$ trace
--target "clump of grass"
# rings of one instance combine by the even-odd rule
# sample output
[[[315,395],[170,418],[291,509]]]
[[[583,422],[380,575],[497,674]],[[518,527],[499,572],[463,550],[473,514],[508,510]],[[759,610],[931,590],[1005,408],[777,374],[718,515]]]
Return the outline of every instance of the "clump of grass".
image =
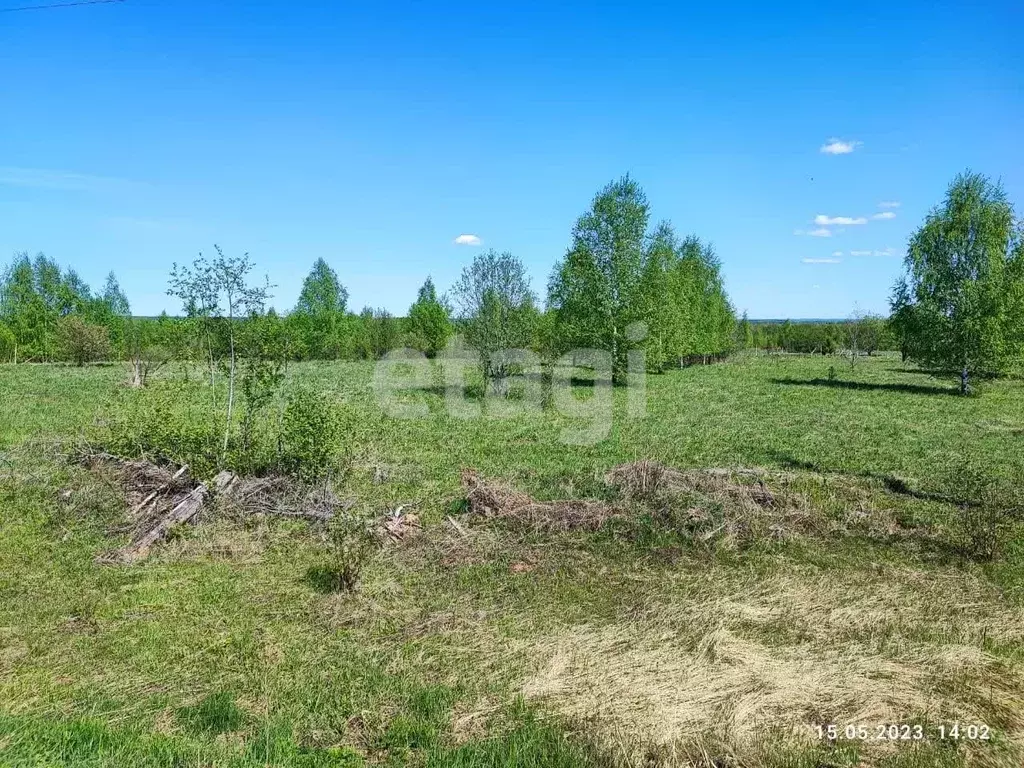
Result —
[[[195,705],[181,708],[177,716],[180,723],[189,731],[199,733],[219,734],[239,730],[245,721],[245,714],[236,704],[233,696],[227,692],[219,692],[207,696]]]

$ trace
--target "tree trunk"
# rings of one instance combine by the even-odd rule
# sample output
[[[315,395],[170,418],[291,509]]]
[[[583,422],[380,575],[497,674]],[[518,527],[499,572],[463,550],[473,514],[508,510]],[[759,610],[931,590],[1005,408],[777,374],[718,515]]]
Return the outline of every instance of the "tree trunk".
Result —
[[[133,388],[141,388],[144,386],[144,382],[142,374],[142,362],[137,358],[132,359],[132,377],[130,385]]]
[[[235,373],[235,349],[233,333],[234,329],[232,325],[229,325],[230,364],[229,377],[229,383],[226,422],[223,446],[223,457],[226,457],[229,443],[234,395]],[[229,306],[229,324],[233,324],[233,313]],[[231,297],[229,293],[229,305],[231,301]]]
[[[969,392],[969,373],[968,369],[965,365],[961,372],[961,387],[960,391],[962,395],[967,395]]]

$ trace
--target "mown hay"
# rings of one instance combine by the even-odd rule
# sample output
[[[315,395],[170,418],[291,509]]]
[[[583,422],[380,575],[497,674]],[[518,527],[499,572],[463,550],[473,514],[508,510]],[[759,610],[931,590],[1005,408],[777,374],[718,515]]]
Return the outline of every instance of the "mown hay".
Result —
[[[734,757],[739,765],[761,765],[756,757],[767,741],[780,739],[798,748],[816,742],[816,724],[865,725],[872,730],[893,723],[986,723],[998,734],[1017,761],[1024,757],[1024,676],[1017,666],[984,650],[993,639],[1016,643],[1024,639],[1024,616],[1018,608],[1005,605],[991,587],[966,575],[936,580],[906,571],[865,578],[864,574],[786,575],[748,586],[725,586],[712,576],[686,576],[686,589],[646,607],[637,620],[599,626],[577,625],[537,643],[538,666],[523,683],[522,694],[573,720],[592,724],[600,738],[619,743],[621,734],[629,734],[634,758],[654,745],[665,758],[657,764],[686,765],[709,749]],[[864,744],[864,757],[904,748],[905,744],[881,741]],[[973,607],[949,604],[950,590]]]
[[[562,500],[545,502],[539,501],[502,483],[486,481],[474,470],[464,470],[462,474],[462,484],[466,492],[467,507],[470,514],[483,519],[499,519],[515,526],[537,531],[597,530],[611,518],[620,514],[617,509],[600,501],[588,500]]]

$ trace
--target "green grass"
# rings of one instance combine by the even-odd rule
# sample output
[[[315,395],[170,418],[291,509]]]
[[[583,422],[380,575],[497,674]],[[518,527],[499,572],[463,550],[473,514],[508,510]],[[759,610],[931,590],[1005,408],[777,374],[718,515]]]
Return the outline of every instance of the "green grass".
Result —
[[[969,489],[962,466],[1000,490],[1024,475],[1024,383],[992,381],[981,398],[949,395],[952,385],[883,357],[836,369],[842,387],[828,380],[828,359],[783,356],[750,358],[648,377],[648,414],[641,420],[625,419],[625,391],[615,390],[617,414],[609,439],[590,447],[566,446],[557,437],[569,419],[549,413],[467,422],[446,415],[440,393],[420,392],[432,414],[415,421],[388,418],[374,403],[368,363],[293,365],[288,381],[331,391],[347,416],[340,490],[370,515],[412,503],[428,528],[421,539],[379,552],[355,594],[324,592],[314,575],[330,557],[321,536],[301,522],[212,518],[185,530],[136,567],[99,566],[93,558],[113,545],[106,531],[125,510],[119,488],[25,440],[95,436],[105,413],[145,394],[121,389],[122,369],[0,365],[0,445],[8,447],[0,483],[0,766],[321,766],[373,764],[446,766],[613,765],[622,744],[650,735],[592,716],[603,708],[567,682],[564,695],[533,696],[525,684],[546,671],[559,649],[579,648],[581,685],[595,669],[617,669],[623,647],[640,660],[701,658],[712,634],[719,640],[708,674],[722,676],[732,653],[774,654],[785,665],[811,649],[841,674],[846,656],[904,666],[922,654],[985,653],[954,675],[940,663],[915,682],[949,701],[975,702],[975,675],[995,692],[970,705],[991,718],[1000,738],[993,747],[930,743],[887,751],[809,746],[743,747],[752,766],[819,765],[960,766],[972,755],[1011,766],[1020,718],[1009,692],[1021,660],[1021,547],[1013,538],[1002,561],[972,564],[946,545],[957,502]],[[544,536],[484,525],[462,540],[442,523],[462,499],[458,472],[468,466],[545,498],[610,495],[601,478],[609,467],[642,457],[679,467],[759,466],[796,472],[795,487],[822,515],[834,520],[862,507],[903,522],[898,532],[762,543],[743,551],[707,549],[654,524],[646,536],[631,528]],[[689,733],[669,752],[640,745],[668,765],[703,748],[713,757],[731,748],[712,733]],[[615,695],[622,706],[649,686],[632,684]],[[939,710],[917,714],[932,722],[958,714]],[[513,574],[509,566],[522,561],[533,570]]]

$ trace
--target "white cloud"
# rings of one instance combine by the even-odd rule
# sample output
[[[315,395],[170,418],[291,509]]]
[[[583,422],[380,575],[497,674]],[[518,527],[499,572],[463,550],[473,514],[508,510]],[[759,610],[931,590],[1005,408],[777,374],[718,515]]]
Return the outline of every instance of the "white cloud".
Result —
[[[837,264],[841,263],[842,259],[832,258],[805,258],[801,261],[806,264]]]
[[[888,209],[892,209],[899,208],[902,204],[898,201],[883,201],[878,204],[878,207]]]
[[[461,234],[454,239],[454,244],[459,245],[480,246],[482,242],[481,238],[474,234]]]
[[[834,251],[832,255],[834,257],[840,257],[844,254],[843,253],[842,251]]]
[[[898,255],[897,250],[891,247],[888,247],[883,250],[852,250],[849,252],[850,256],[857,257],[868,257],[872,256],[879,257],[889,257]]]
[[[896,214],[891,211],[887,211],[875,214],[871,218],[874,220],[890,220],[896,218]]]
[[[814,220],[814,224],[820,227],[829,226],[840,226],[861,225],[867,223],[867,219],[862,217],[855,218],[842,216],[834,217],[830,217],[823,215],[817,215]]]
[[[863,143],[859,141],[846,141],[836,138],[829,138],[825,144],[820,147],[820,152],[825,154],[838,155],[851,153]]]
[[[817,237],[831,237],[832,235],[831,231],[822,227],[814,229],[806,233],[810,236]]]

